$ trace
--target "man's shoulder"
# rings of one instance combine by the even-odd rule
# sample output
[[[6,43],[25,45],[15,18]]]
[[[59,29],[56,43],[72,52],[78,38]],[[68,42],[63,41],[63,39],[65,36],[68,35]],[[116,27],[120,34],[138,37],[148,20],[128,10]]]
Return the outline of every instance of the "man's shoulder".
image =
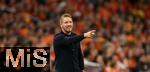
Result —
[[[57,33],[56,32],[55,36],[62,34],[61,32]]]
[[[56,33],[55,36],[55,38],[59,37],[66,36],[64,33],[60,32],[61,33]],[[73,36],[78,35],[76,33],[72,32],[71,35]]]
[[[60,32],[61,33],[57,33],[56,32],[55,37],[58,37],[64,35]]]
[[[78,35],[76,33],[72,32],[72,35]]]
[[[64,33],[60,32],[58,33],[56,33],[55,36],[64,35],[66,35]],[[78,35],[76,33],[72,32],[71,35]]]

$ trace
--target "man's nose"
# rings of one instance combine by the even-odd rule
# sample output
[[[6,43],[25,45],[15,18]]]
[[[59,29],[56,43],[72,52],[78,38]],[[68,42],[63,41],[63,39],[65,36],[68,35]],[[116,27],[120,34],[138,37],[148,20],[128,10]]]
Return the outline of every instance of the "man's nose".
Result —
[[[72,24],[68,22],[67,25],[71,25]]]

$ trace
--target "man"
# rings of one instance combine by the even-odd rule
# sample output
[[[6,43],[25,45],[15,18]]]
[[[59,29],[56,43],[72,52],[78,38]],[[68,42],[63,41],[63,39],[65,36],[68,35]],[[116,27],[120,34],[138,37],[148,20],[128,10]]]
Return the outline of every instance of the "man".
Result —
[[[60,18],[60,22],[61,32],[55,35],[54,42],[54,49],[56,57],[55,62],[56,67],[55,65],[56,72],[80,72],[84,71],[84,65],[82,53],[80,47],[80,41],[84,39],[85,38],[90,38],[94,36],[95,34],[95,30],[92,30],[83,34],[84,35],[76,35],[76,34],[71,32],[73,28],[73,21],[71,15],[67,13],[63,14]]]

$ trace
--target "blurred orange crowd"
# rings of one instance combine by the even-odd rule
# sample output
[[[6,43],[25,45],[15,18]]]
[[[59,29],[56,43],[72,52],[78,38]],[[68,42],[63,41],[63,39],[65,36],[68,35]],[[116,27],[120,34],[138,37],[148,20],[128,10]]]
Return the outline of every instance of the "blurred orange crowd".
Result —
[[[74,25],[74,33],[81,34],[92,29],[96,29],[96,37],[93,39],[85,39],[81,42],[81,46],[85,59],[91,62],[97,63],[101,65],[100,71],[105,72],[146,72],[150,71],[150,14],[150,1],[146,0],[0,0],[0,47],[27,46],[38,46],[40,47],[45,46],[49,46],[51,50],[50,51],[50,55],[51,65],[52,65],[54,61],[55,57],[53,49],[53,41],[54,35],[60,31],[59,24],[59,17],[62,13],[66,12],[70,13],[73,17]],[[49,69],[53,69],[52,66]]]

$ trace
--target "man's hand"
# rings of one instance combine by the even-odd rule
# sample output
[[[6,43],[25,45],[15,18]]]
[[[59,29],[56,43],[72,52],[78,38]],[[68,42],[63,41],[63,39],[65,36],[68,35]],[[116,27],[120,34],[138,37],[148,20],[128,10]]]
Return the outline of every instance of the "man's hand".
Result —
[[[82,72],[86,72],[86,70],[82,70]]]
[[[85,33],[84,32],[84,37],[91,38],[95,35],[96,30],[93,30],[89,31]]]

